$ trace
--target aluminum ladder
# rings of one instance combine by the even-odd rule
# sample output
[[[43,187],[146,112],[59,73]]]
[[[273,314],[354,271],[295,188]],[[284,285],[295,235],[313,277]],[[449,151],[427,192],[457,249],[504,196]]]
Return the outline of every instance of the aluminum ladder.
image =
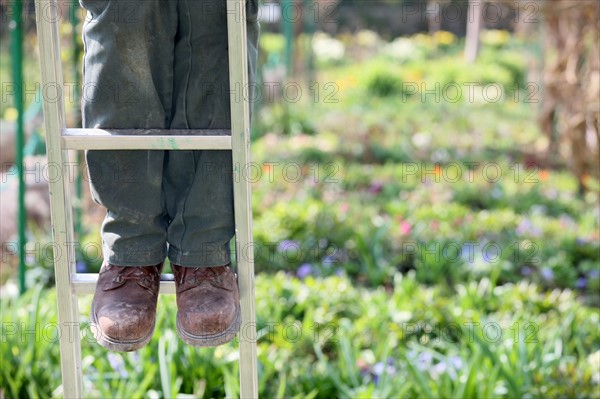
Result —
[[[151,150],[232,150],[234,174],[241,171],[240,167],[248,164],[250,148],[250,121],[248,101],[236,101],[235,96],[231,96],[231,126],[230,135],[215,135],[223,130],[190,130],[185,132],[198,135],[168,135],[176,132],[165,130],[113,130],[68,128],[66,124],[63,87],[64,87],[58,22],[62,17],[57,0],[36,0],[35,5],[42,84],[44,88],[43,105],[48,163],[61,166],[64,178],[50,181],[51,220],[54,245],[58,245],[67,256],[57,256],[54,261],[60,331],[60,348],[63,391],[66,398],[84,398],[83,373],[81,361],[81,340],[77,295],[94,293],[98,274],[76,274],[71,197],[71,187],[65,173],[69,150],[107,150],[112,149]],[[235,215],[236,261],[241,309],[241,327],[238,336],[239,348],[240,392],[242,398],[257,398],[258,394],[254,284],[254,261],[252,251],[239,250],[252,248],[252,228],[251,187],[248,179],[234,179],[234,205]],[[231,86],[248,87],[246,13],[245,0],[227,0],[227,14],[230,75]],[[175,288],[172,276],[164,275],[160,283],[160,294],[175,294]]]

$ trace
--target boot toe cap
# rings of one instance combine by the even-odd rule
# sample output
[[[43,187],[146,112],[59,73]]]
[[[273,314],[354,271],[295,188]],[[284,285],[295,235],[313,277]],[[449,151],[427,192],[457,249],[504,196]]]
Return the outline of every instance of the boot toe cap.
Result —
[[[132,307],[123,307],[119,309],[111,309],[98,312],[97,317],[97,328],[107,337],[116,341],[136,341],[142,339],[152,332],[153,327],[153,319],[152,315],[142,309],[131,306]]]
[[[196,307],[179,312],[178,316],[180,327],[186,332],[191,335],[198,336],[210,336],[222,333],[230,328],[232,324],[236,321],[237,312],[237,308],[235,304],[224,301],[219,301],[209,308],[203,307]]]

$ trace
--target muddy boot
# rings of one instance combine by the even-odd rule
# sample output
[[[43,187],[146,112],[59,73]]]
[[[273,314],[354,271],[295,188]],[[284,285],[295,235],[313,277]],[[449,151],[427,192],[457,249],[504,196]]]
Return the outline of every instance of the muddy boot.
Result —
[[[193,268],[172,265],[175,278],[178,311],[177,318],[177,331],[181,339],[189,345],[198,346],[216,346],[228,342],[234,338],[240,327],[240,312],[239,295],[236,277],[229,266]]]
[[[91,311],[91,328],[98,343],[108,349],[118,351],[134,351],[144,346],[150,341],[155,327],[156,311],[162,265],[143,267],[124,267],[105,264],[100,271]]]

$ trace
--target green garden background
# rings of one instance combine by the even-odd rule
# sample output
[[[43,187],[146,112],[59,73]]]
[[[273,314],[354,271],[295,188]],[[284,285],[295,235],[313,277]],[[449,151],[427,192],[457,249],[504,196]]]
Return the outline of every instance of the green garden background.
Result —
[[[599,9],[596,1],[486,1],[504,12],[502,19],[484,15],[481,31],[467,39],[468,24],[452,19],[451,9],[469,10],[469,1],[337,1],[263,2],[259,95],[253,99],[252,162],[237,177],[252,180],[253,194],[259,393],[266,398],[600,398],[600,236],[598,134],[600,128]],[[2,220],[0,398],[62,397],[57,320],[45,172],[38,59],[32,2],[25,2],[24,69],[28,214],[25,293],[19,295],[14,158],[15,111],[10,49],[10,1],[2,1],[0,68],[2,85]],[[237,342],[210,349],[190,348],[176,337],[174,297],[160,297],[158,323],[150,345],[134,353],[110,353],[93,342],[88,319],[91,297],[80,298],[83,370],[86,396],[102,398],[214,398],[239,396]],[[80,199],[77,203],[77,272],[97,272],[101,264],[99,226],[103,212],[90,200],[84,173]],[[80,124],[77,82],[80,71],[82,13],[75,27],[66,6],[61,27],[65,80],[74,90],[67,102],[69,124]],[[480,46],[470,60],[466,48],[474,36]],[[286,4],[304,15],[286,14]]]

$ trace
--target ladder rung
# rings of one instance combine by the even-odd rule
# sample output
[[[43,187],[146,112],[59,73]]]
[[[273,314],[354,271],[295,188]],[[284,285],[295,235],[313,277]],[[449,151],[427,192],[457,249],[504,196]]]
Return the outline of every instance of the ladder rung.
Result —
[[[98,274],[88,273],[76,273],[71,275],[71,281],[72,287],[75,293],[81,295],[94,293],[96,288],[96,283],[98,278]],[[160,284],[160,294],[175,294],[174,274],[162,274]]]
[[[61,138],[62,149],[77,150],[231,150],[231,129],[192,129],[188,130],[180,129],[175,130],[159,129],[96,129],[66,128]]]

